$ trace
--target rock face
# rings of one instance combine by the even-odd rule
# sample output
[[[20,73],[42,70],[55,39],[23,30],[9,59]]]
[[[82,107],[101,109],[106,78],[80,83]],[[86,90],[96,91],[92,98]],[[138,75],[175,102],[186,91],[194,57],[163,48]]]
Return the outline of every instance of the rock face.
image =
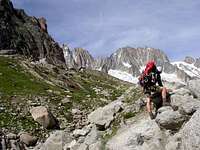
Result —
[[[36,121],[40,124],[45,128],[50,129],[55,128],[59,128],[58,122],[53,115],[46,107],[42,106],[37,106],[39,107],[35,107],[30,110],[30,112],[35,121]]]
[[[111,103],[102,108],[102,107],[99,108],[90,114],[88,116],[88,120],[90,123],[94,123],[97,127],[98,129],[103,130],[107,129],[110,125],[110,124],[114,119],[114,115],[118,112],[119,112],[122,107],[122,102],[120,101],[115,101]]]
[[[63,48],[64,55],[66,64],[68,68],[77,68],[77,65],[73,57],[73,53],[68,46],[64,44],[62,48]]]
[[[146,66],[144,65],[150,60],[154,60],[160,65],[164,65],[165,62],[169,62],[169,60],[165,54],[161,51],[157,49],[149,48],[138,48],[124,47],[126,48],[121,48],[119,49],[109,57],[109,61],[107,64],[107,65],[109,69],[120,70],[128,72],[134,75],[138,75],[140,74],[140,70],[142,66]]]
[[[157,66],[162,66],[163,68],[163,72],[169,74],[176,75],[178,79],[179,79],[184,82],[189,81],[190,77],[187,73],[180,69],[176,66],[171,64],[168,58],[165,54],[165,53],[158,49],[150,48],[137,48],[125,47],[119,49],[109,57],[104,59],[97,59],[95,64],[95,68],[104,72],[111,70],[118,70],[129,73],[130,74],[134,76],[138,76],[144,68],[145,67],[147,62],[151,60],[153,60],[156,62]]]
[[[67,66],[69,66],[69,68],[73,68],[80,69],[82,68],[93,69],[93,68],[95,61],[94,59],[87,50],[80,48],[75,48],[71,50],[69,47],[64,44],[63,46],[64,54]]]
[[[177,62],[173,62],[174,65],[176,66],[181,70],[189,75],[190,77],[195,78],[200,78],[200,61],[199,57],[198,59],[195,59],[191,57],[186,57],[184,61],[183,62],[181,61]]]
[[[22,133],[21,135],[20,133],[20,141],[28,146],[35,146],[35,144],[36,144],[38,139],[36,137],[29,135],[31,134],[26,133]]]
[[[37,148],[34,149],[43,150],[63,150],[63,149],[65,150],[65,148],[64,148],[66,143],[70,143],[72,141],[71,137],[70,137],[68,132],[64,131],[54,131],[46,141],[46,142],[40,145],[39,144]]]
[[[200,79],[195,79],[197,80],[192,80],[188,82],[188,87],[193,93],[196,97],[200,98]]]
[[[24,134],[23,136],[22,134],[23,137],[21,137],[15,134],[11,133],[10,133],[6,135],[1,131],[0,132],[0,149],[3,150],[9,150],[7,149],[16,150],[23,150],[28,149],[27,146],[34,146],[36,144],[37,140],[38,139],[34,137],[29,138],[31,137],[24,138]]]
[[[199,137],[200,129],[200,121],[199,123],[200,115],[200,110],[198,110],[186,124],[182,130],[182,145],[181,149],[186,150],[199,150],[200,148],[200,135]]]
[[[73,57],[75,61],[79,68],[81,67],[85,68],[89,68],[92,69],[92,66],[94,62],[94,58],[92,57],[88,51],[81,48],[75,48],[73,51]]]
[[[16,53],[24,55],[32,58],[35,60],[46,58],[46,61],[50,63],[57,64],[63,64],[66,62],[65,61],[62,48],[59,47],[58,43],[56,43],[48,33],[47,28],[46,20],[44,18],[40,18],[38,19],[34,17],[29,17],[24,11],[24,10],[19,9],[15,9],[12,4],[9,0],[1,0],[0,3],[0,51],[3,50],[12,49],[16,50]]]
[[[163,140],[164,136],[165,138],[165,134],[162,134],[162,132],[154,120],[149,120],[149,118],[144,114],[142,114],[138,119],[134,121],[134,123],[127,127],[122,128],[113,138],[109,140],[106,146],[107,149],[112,150],[157,150],[162,150],[164,149]]]
[[[197,58],[195,64],[194,62],[194,66],[197,66],[195,67],[200,68],[200,58]]]
[[[161,107],[163,108],[159,109],[158,114],[156,118],[156,121],[160,127],[165,129],[172,130],[176,130],[180,129],[184,121],[186,120],[184,116],[182,115],[177,111],[173,111],[173,109],[172,108],[168,106],[169,107]]]

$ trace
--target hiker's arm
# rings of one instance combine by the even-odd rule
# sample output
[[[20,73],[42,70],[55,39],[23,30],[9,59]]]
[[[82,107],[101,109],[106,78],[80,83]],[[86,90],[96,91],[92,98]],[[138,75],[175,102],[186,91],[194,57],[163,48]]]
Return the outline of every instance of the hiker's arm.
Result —
[[[158,83],[158,85],[162,87],[163,87],[163,86],[160,74],[159,73],[157,77]]]

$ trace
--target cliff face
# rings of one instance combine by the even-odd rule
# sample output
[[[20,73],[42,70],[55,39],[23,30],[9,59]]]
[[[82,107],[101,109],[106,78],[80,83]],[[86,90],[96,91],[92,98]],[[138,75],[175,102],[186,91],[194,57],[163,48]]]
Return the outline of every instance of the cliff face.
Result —
[[[68,46],[64,44],[62,48],[63,48],[66,64],[69,68],[73,68],[78,69],[83,68],[94,69],[95,64],[95,60],[90,53],[86,50],[82,48],[75,48],[71,50]]]
[[[75,61],[79,68],[80,67],[88,68],[92,69],[92,65],[94,64],[94,59],[87,50],[85,50],[81,48],[75,48],[73,51],[73,57]]]
[[[12,4],[9,0],[0,0],[0,51],[5,50],[12,49],[16,51],[16,53],[24,55],[33,58],[33,60],[38,60],[44,58],[46,58],[47,62],[55,64],[64,64],[65,62],[63,51],[59,46],[52,38],[48,33],[46,21],[44,18],[40,18],[32,17],[28,16],[24,11],[24,10],[19,9],[15,9]]]
[[[157,62],[158,65],[164,65],[165,62],[169,62],[169,61],[166,55],[161,51],[157,49],[149,48],[138,48],[124,47],[126,48],[121,48],[119,49],[109,57],[110,61],[109,67],[110,69],[114,69],[126,71],[134,75],[139,75],[141,67],[146,65],[146,64],[149,60],[153,60]]]

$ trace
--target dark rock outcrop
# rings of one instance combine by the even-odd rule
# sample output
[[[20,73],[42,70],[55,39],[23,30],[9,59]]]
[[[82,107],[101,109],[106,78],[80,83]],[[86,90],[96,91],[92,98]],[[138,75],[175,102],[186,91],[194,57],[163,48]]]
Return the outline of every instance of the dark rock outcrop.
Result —
[[[200,148],[200,140],[199,136],[200,128],[200,121],[199,123],[200,115],[200,110],[198,110],[191,118],[186,124],[182,130],[182,141],[181,150],[199,150]]]
[[[197,66],[195,67],[200,68],[200,58],[197,58],[195,63],[194,66]]]
[[[195,59],[193,57],[187,56],[186,56],[184,60],[184,62],[187,62],[185,63],[191,64],[195,63]]]
[[[59,129],[59,125],[57,120],[53,115],[46,107],[42,106],[37,106],[39,107],[33,107],[30,111],[31,114],[35,121],[36,121],[45,128],[50,129]]]
[[[0,0],[0,52],[2,48],[3,49],[12,49],[16,50],[18,54],[21,54],[26,56],[31,57],[36,61],[43,58],[46,58],[46,61],[53,64],[63,64],[66,62],[65,61],[62,48],[56,43],[48,33],[47,28],[46,19],[42,18],[37,19],[36,17],[31,17],[26,14],[23,9],[15,9],[12,4],[9,0]]]

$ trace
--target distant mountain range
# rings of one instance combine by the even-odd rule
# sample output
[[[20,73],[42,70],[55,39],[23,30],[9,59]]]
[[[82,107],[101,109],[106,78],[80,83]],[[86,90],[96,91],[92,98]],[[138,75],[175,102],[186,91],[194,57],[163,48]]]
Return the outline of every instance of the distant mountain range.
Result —
[[[174,82],[186,82],[192,78],[200,78],[200,58],[195,59],[187,56],[184,61],[176,62],[171,62],[167,56],[164,52],[158,49],[150,48],[136,48],[128,47],[120,48],[109,57],[103,58],[99,58],[95,59],[88,51],[81,48],[76,48],[71,50],[65,45],[63,46],[65,58],[68,67],[88,68],[90,69],[102,71],[123,80],[135,83],[137,82],[137,78],[144,68],[146,64],[149,60],[154,60],[158,66],[162,66],[163,68],[162,78],[167,81]]]

